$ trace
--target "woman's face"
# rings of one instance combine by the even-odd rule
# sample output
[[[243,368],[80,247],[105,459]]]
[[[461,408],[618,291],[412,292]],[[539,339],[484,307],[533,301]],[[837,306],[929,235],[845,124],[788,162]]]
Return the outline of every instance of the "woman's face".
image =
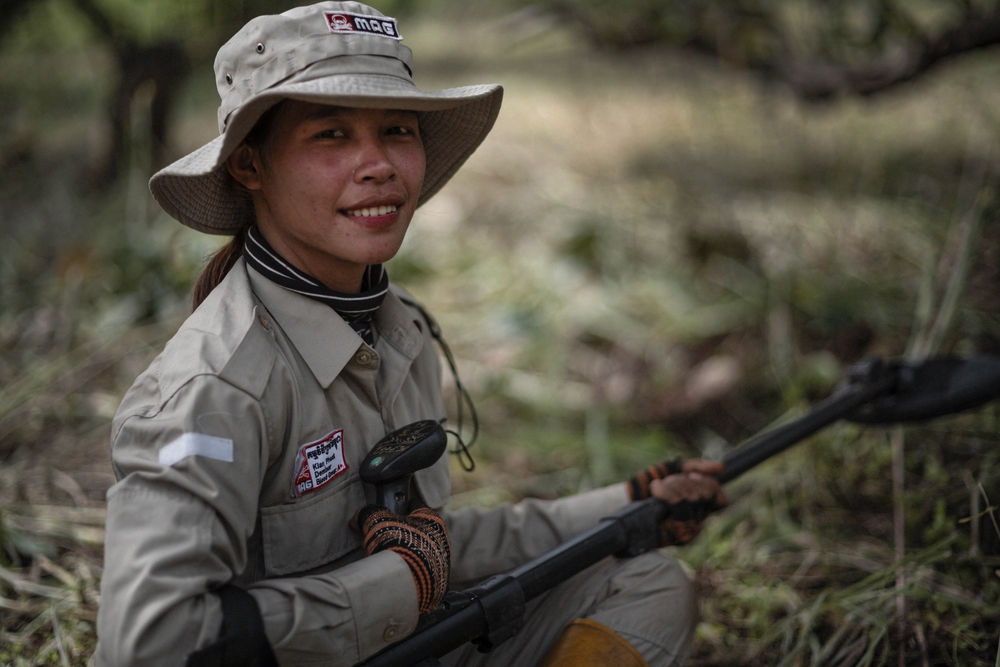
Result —
[[[226,162],[231,174],[253,193],[258,226],[269,243],[287,260],[336,291],[358,292],[365,266],[392,259],[400,247],[417,204],[425,170],[425,155],[414,111],[344,108],[286,99],[276,114],[265,146],[258,150],[243,144]]]

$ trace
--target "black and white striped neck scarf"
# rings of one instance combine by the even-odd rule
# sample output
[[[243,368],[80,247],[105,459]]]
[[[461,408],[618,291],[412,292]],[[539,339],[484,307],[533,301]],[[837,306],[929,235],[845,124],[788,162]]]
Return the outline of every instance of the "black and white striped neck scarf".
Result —
[[[356,294],[341,293],[331,290],[314,278],[294,267],[280,256],[268,243],[255,225],[249,228],[244,249],[245,261],[256,271],[280,286],[329,305],[346,322],[370,345],[374,345],[374,334],[372,330],[372,318],[382,303],[388,291],[389,282],[387,273],[381,264],[367,266],[362,280],[361,291]]]

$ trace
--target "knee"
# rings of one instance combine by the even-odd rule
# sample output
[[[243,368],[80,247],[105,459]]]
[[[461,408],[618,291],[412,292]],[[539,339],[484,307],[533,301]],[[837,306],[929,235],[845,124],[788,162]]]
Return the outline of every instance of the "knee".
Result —
[[[644,655],[649,664],[655,667],[682,664],[689,650],[698,620],[697,600],[693,584],[679,564],[666,554],[654,551],[618,563],[618,572],[610,580],[610,596],[590,618],[607,625],[623,636]]]
[[[650,551],[635,557],[620,559],[615,578],[623,588],[637,586],[649,590],[650,593],[676,595],[681,593],[694,596],[692,582],[680,564],[673,558],[662,551]]]
[[[693,583],[679,563],[667,554],[659,551],[651,551],[632,559],[632,563],[627,566],[625,579],[627,585],[649,601],[651,609],[662,610],[673,622],[677,622],[678,617],[689,619],[692,626],[697,623],[697,600]]]

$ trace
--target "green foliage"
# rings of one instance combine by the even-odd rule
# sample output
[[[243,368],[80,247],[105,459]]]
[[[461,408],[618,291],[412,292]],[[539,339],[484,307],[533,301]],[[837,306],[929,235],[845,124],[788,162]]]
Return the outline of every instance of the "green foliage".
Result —
[[[428,88],[499,78],[509,90],[496,131],[448,187],[420,211],[389,273],[426,303],[441,323],[484,422],[475,474],[454,470],[455,506],[564,494],[625,477],[655,461],[679,455],[720,456],[744,437],[828,394],[845,365],[869,353],[901,354],[919,323],[922,294],[937,305],[956,260],[956,222],[975,209],[982,223],[961,299],[940,342],[942,351],[997,352],[1000,237],[996,203],[974,206],[980,193],[996,191],[996,64],[973,60],[886,99],[810,108],[734,75],[659,53],[598,53],[578,43],[572,30],[523,13],[504,22],[424,22],[422,12],[455,20],[496,7],[431,1],[375,3],[387,13],[412,17],[405,30]],[[0,584],[3,601],[0,664],[61,664],[57,625],[72,664],[84,664],[94,641],[95,585],[86,565],[99,563],[101,487],[81,485],[84,505],[65,516],[47,508],[70,500],[48,477],[27,474],[73,458],[106,468],[108,422],[122,394],[184,317],[194,276],[216,243],[160,215],[146,194],[148,116],[136,115],[127,170],[104,190],[90,180],[106,138],[105,101],[114,87],[115,65],[106,47],[69,4],[43,2],[6,35],[0,81],[0,358],[0,559],[21,585]],[[690,565],[705,604],[692,664],[864,664],[895,656],[890,451],[885,432],[843,424],[765,465],[730,490],[735,502],[678,556]],[[906,430],[907,618],[907,659],[935,664],[986,664],[1000,633],[1000,562],[971,543],[969,475],[998,497],[998,413],[996,409]],[[907,34],[904,23],[876,30],[870,2],[607,3],[578,1],[574,7],[605,19],[604,29],[633,38],[640,28],[674,41],[732,35],[729,63],[823,47],[848,62]],[[198,62],[198,82],[208,78],[207,58],[260,3],[108,2],[100,3],[136,40],[180,39]],[[174,153],[214,131],[214,89],[190,84],[175,121]],[[948,4],[898,4],[922,25],[950,26]],[[788,34],[773,36],[764,27],[780,18]]]
[[[811,443],[757,469],[739,482],[735,503],[711,522],[703,535],[677,555],[694,568],[696,581],[712,593],[705,601],[695,664],[871,664],[878,664],[896,653],[893,618],[897,569],[890,550],[877,539],[888,527],[885,479],[889,465],[887,440],[881,435],[846,426],[817,436]],[[963,417],[929,434],[914,429],[909,435],[916,438],[907,470],[938,469],[907,490],[908,556],[903,562],[908,605],[907,624],[919,639],[906,644],[907,665],[928,658],[931,664],[992,665],[992,654],[982,648],[996,643],[999,624],[1000,584],[988,560],[970,551],[969,533],[957,521],[969,513],[968,496],[950,494],[944,476],[958,477],[963,468],[990,465],[976,453],[952,446],[943,460],[928,452],[925,446],[947,432],[988,435],[992,416]]]

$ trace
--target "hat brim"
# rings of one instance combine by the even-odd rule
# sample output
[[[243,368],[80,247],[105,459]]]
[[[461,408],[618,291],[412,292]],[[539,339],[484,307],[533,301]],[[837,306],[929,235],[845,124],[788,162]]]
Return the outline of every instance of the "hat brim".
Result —
[[[314,79],[277,85],[254,97],[241,106],[228,121],[226,131],[214,140],[156,173],[150,181],[150,189],[155,199],[167,213],[189,227],[211,234],[234,234],[247,223],[240,202],[241,198],[225,168],[225,161],[266,110],[284,98],[347,107],[413,110],[418,113],[420,131],[426,153],[425,177],[417,205],[421,205],[441,189],[482,142],[492,128],[500,109],[503,91],[500,85],[477,85],[425,92],[406,80],[397,76],[369,74],[337,74]]]

